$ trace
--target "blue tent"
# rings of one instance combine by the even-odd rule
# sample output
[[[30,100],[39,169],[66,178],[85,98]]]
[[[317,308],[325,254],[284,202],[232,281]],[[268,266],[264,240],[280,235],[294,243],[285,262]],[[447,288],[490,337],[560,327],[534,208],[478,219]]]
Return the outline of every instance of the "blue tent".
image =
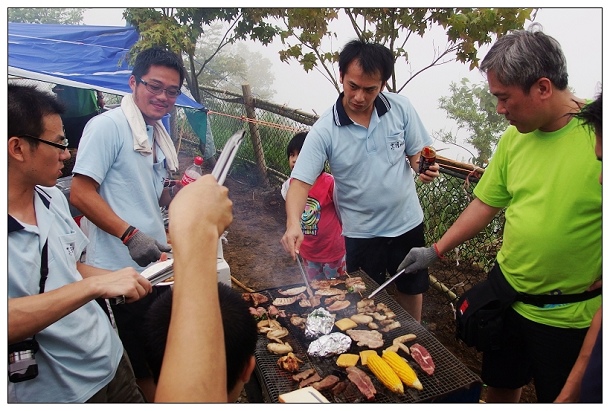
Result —
[[[8,23],[8,75],[69,86],[95,89],[114,94],[123,95],[131,93],[128,83],[131,69],[126,60],[128,51],[138,39],[139,35],[134,27],[13,23]],[[188,108],[203,109],[203,106],[187,96],[183,94],[178,97],[176,105]]]

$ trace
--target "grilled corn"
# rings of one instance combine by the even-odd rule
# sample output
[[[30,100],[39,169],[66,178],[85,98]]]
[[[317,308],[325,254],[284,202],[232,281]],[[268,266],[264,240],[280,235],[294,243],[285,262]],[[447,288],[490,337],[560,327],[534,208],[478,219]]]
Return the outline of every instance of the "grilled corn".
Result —
[[[405,360],[395,352],[389,350],[385,350],[382,355],[382,358],[391,368],[398,376],[403,383],[409,387],[414,388],[418,390],[423,390],[423,387],[417,376],[415,372]]]
[[[371,353],[367,359],[367,366],[376,377],[390,390],[395,393],[404,394],[404,387],[398,375],[393,370],[388,363],[381,358],[377,353]]]

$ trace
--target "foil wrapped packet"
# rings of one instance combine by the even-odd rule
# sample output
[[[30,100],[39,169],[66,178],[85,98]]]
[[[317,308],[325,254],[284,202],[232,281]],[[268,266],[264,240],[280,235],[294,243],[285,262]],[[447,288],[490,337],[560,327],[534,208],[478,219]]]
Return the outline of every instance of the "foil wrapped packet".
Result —
[[[319,357],[325,357],[331,355],[340,354],[348,351],[351,345],[352,341],[350,337],[340,332],[335,332],[330,334],[321,336],[310,344],[308,348],[308,355]]]
[[[322,335],[326,335],[330,333],[334,325],[335,319],[335,314],[332,314],[324,308],[320,307],[321,308],[316,309],[309,314],[307,318],[304,332],[306,337],[310,339],[316,338]]]

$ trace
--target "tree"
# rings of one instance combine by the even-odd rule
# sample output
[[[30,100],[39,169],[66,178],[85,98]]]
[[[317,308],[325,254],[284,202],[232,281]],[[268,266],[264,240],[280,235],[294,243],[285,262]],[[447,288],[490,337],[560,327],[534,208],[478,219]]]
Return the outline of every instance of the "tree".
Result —
[[[470,135],[464,140],[476,148],[478,155],[474,155],[472,160],[475,165],[485,167],[492,155],[496,145],[502,133],[509,125],[507,120],[496,112],[496,98],[488,90],[486,83],[472,84],[467,78],[463,78],[458,86],[454,81],[450,86],[451,96],[439,98],[439,107],[447,112],[449,118],[456,121],[458,129],[466,130]],[[438,138],[447,143],[457,144],[455,134],[440,130],[432,133]]]
[[[333,45],[333,40],[338,37],[329,27],[330,23],[340,18],[340,11],[348,18],[357,38],[377,42],[385,45],[393,52],[396,62],[404,60],[407,64],[411,64],[407,47],[408,40],[415,36],[424,37],[434,25],[442,27],[446,31],[447,42],[444,47],[436,47],[431,61],[423,64],[407,79],[398,79],[394,73],[387,85],[389,91],[400,93],[409,82],[420,73],[434,66],[456,61],[470,64],[470,70],[478,66],[477,48],[492,41],[492,35],[500,36],[509,30],[523,28],[525,21],[531,17],[535,9],[529,8],[329,8],[290,8],[288,9],[258,9],[265,17],[274,18],[283,23],[280,33],[280,38],[286,48],[280,52],[280,60],[287,61],[293,59],[299,62],[307,72],[317,68],[339,93],[340,89],[333,66],[338,60],[338,52]],[[328,40],[332,48],[323,45],[323,40]]]
[[[8,8],[8,22],[26,23],[47,24],[78,24],[82,23],[85,8]]]
[[[132,56],[141,50],[154,45],[164,46],[177,53],[186,55],[187,85],[194,99],[202,103],[199,87],[199,78],[207,65],[215,58],[222,49],[240,39],[254,39],[266,44],[270,42],[277,32],[275,27],[263,21],[256,9],[220,8],[127,8],[123,15],[126,20],[140,31],[141,38],[131,50]],[[196,59],[197,42],[210,28],[212,24],[221,22],[225,25],[226,31],[218,37],[214,47],[206,50],[207,54]]]

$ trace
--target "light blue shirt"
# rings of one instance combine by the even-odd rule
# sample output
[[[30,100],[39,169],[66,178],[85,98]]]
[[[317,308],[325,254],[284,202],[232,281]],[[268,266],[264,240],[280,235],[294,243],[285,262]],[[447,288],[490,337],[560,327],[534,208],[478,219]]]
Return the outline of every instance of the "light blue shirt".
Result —
[[[123,347],[107,316],[96,301],[92,300],[39,332],[35,335],[41,349],[34,355],[39,369],[39,375],[34,379],[17,383],[8,382],[8,402],[83,403],[108,384],[114,377],[123,352]],[[66,198],[59,189],[44,187],[42,194],[44,201],[37,193],[34,198],[37,226],[22,223],[8,215],[8,299],[39,294],[41,254],[44,243],[48,238],[48,276],[45,286],[45,293],[83,279],[76,267],[76,262],[87,244],[87,239],[71,216]]]
[[[159,201],[163,188],[163,181],[168,175],[163,154],[158,145],[152,143],[153,127],[147,125],[147,131],[151,145],[156,152],[157,158],[153,163],[153,155],[143,155],[135,151],[131,129],[120,107],[94,117],[85,127],[79,146],[73,173],[89,176],[99,184],[99,194],[119,217],[149,236],[164,244],[167,243],[165,229],[159,205]],[[128,249],[119,238],[109,234],[89,222],[89,230],[88,234],[90,242],[86,254],[86,264],[106,269],[115,270],[130,266],[141,272],[146,267],[141,267],[130,257]]]
[[[343,96],[342,92],[335,105],[323,114],[310,130],[290,177],[310,184],[314,183],[328,161],[335,183],[338,209],[342,220],[344,236],[356,238],[393,237],[401,235],[423,222],[423,214],[415,188],[414,175],[406,156],[416,154],[432,141],[414,108],[406,97],[391,93],[380,93],[376,100],[368,128],[353,122],[347,115],[341,101]]]

